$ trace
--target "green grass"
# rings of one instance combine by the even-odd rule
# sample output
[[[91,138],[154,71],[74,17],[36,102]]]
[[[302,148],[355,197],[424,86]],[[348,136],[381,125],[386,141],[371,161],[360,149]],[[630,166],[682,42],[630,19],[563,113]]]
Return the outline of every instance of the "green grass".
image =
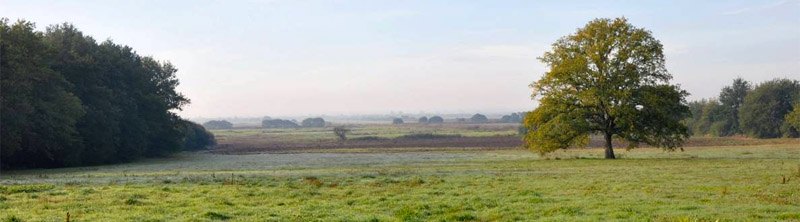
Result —
[[[303,154],[239,155],[231,156],[191,153],[164,160],[153,160],[110,166],[3,172],[0,196],[0,221],[62,221],[68,211],[74,221],[429,221],[781,221],[797,221],[800,215],[800,145],[766,145],[768,146],[688,148],[686,152],[665,152],[655,149],[618,150],[622,160],[600,160],[601,149],[572,150],[542,157],[521,150],[453,152],[426,152],[342,154],[311,153]]]

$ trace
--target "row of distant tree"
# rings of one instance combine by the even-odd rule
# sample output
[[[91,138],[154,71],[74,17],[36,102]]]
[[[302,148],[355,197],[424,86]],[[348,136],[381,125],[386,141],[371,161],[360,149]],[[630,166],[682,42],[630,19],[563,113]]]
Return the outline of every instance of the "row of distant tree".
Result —
[[[525,113],[511,113],[513,114],[503,116],[498,120],[492,120],[488,119],[485,115],[481,114],[475,114],[468,119],[464,118],[457,118],[455,121],[458,123],[489,123],[493,122],[506,123],[520,123]],[[418,119],[418,123],[444,123],[444,119],[439,116],[434,116],[429,118],[423,116]],[[396,118],[393,123],[397,124],[398,122],[402,124],[402,119]]]
[[[21,21],[11,24],[8,19],[0,19],[0,85],[0,167],[55,167],[111,163],[128,161],[142,157],[161,156],[182,150],[201,149],[215,143],[213,136],[201,126],[182,119],[173,113],[190,101],[174,89],[179,83],[175,75],[177,69],[168,62],[160,62],[151,57],[138,55],[132,48],[117,44],[109,40],[99,43],[70,24],[52,25],[44,31],[36,31],[33,23]]]
[[[265,117],[262,121],[262,128],[288,128],[311,127],[326,127],[326,122],[324,119],[319,117],[315,118],[308,118],[299,123],[295,120],[275,119]],[[474,114],[467,122],[467,119],[460,118],[455,121],[459,122],[480,123],[500,122],[501,123],[517,123],[521,122],[524,115],[524,113],[511,113],[513,114],[503,116],[498,120],[489,120],[484,114]],[[225,120],[211,120],[203,124],[204,127],[208,129],[232,129],[234,125],[230,122]],[[444,119],[440,116],[433,116],[429,118],[424,116],[419,118],[417,122],[423,124],[439,124],[444,123]],[[405,122],[403,118],[395,118],[391,120],[393,124],[404,124]]]
[[[732,84],[723,88],[718,97],[690,102],[689,106],[693,116],[685,121],[690,133],[696,135],[727,136],[744,135],[759,138],[796,137],[800,136],[800,84],[797,80],[783,79],[775,79],[755,85],[741,78],[736,78]]]
[[[326,123],[324,119],[319,117],[315,118],[308,118],[299,123],[295,120],[274,119],[270,118],[264,118],[262,121],[262,128],[288,128],[311,127],[325,127]],[[203,124],[204,127],[210,129],[233,129],[233,124],[228,121],[224,120],[212,120]]]

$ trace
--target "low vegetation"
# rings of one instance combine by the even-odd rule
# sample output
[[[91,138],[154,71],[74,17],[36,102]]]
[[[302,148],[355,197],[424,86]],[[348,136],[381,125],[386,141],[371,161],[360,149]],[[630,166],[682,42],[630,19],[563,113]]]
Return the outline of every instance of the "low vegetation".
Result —
[[[208,129],[231,129],[233,128],[233,124],[225,120],[213,120],[203,123],[203,125],[204,127]]]
[[[322,118],[307,118],[302,121],[301,124],[304,127],[324,127],[326,124],[325,120]]]
[[[645,148],[619,152],[617,161],[603,161],[603,149],[577,149],[553,153],[543,157],[523,150],[422,152],[350,154],[316,153],[285,155],[229,155],[187,154],[168,161],[152,161],[115,166],[10,172],[2,174],[0,219],[16,218],[21,221],[62,221],[68,211],[76,221],[204,221],[211,220],[244,221],[487,221],[541,220],[550,221],[797,221],[797,207],[800,203],[800,154],[795,144],[770,146],[687,148],[685,152],[665,153],[659,149]]]
[[[266,119],[262,121],[262,128],[270,129],[273,128],[297,128],[301,126],[294,121],[279,119]]]

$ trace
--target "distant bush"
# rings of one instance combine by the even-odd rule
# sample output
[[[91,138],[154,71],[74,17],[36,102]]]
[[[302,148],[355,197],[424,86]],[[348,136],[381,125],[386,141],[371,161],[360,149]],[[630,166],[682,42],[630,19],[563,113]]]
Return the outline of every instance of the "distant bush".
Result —
[[[404,123],[403,119],[399,118],[394,118],[392,123],[395,124],[402,124]]]
[[[181,131],[184,133],[183,146],[183,150],[201,150],[217,144],[213,134],[208,131],[202,126],[196,123],[190,121],[182,120],[181,119],[182,127]]]
[[[307,118],[302,121],[301,124],[304,127],[324,127],[325,125],[325,120],[321,118]]]
[[[231,129],[233,125],[233,124],[225,120],[211,120],[213,121],[209,121],[203,124],[204,127],[208,129]]]
[[[463,136],[459,134],[439,134],[425,133],[423,134],[412,134],[404,135],[397,138],[400,139],[436,139],[455,138],[460,138]]]
[[[520,123],[522,120],[522,118],[520,114],[516,113],[513,113],[509,115],[505,115],[501,117],[500,122],[505,123]]]
[[[428,121],[428,118],[423,116],[422,118],[421,116],[418,120],[418,123],[428,123],[429,119]]]
[[[342,141],[347,140],[347,135],[351,130],[344,127],[335,127],[333,130],[334,134]]]
[[[484,123],[488,122],[488,118],[485,115],[481,114],[474,114],[470,119],[471,122],[478,123]]]
[[[276,119],[272,119],[268,120],[263,120],[262,123],[262,128],[296,128],[300,126],[296,123],[296,122],[288,120]]]
[[[428,123],[443,123],[444,121],[442,117],[438,116],[433,116],[428,119]]]

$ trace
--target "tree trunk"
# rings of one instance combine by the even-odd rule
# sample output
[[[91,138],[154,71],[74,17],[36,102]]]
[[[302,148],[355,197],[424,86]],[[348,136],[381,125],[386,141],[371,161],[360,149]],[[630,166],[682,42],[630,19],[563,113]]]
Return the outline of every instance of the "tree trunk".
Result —
[[[606,133],[605,134],[605,140],[606,144],[605,151],[605,159],[615,159],[612,142],[612,134]]]

